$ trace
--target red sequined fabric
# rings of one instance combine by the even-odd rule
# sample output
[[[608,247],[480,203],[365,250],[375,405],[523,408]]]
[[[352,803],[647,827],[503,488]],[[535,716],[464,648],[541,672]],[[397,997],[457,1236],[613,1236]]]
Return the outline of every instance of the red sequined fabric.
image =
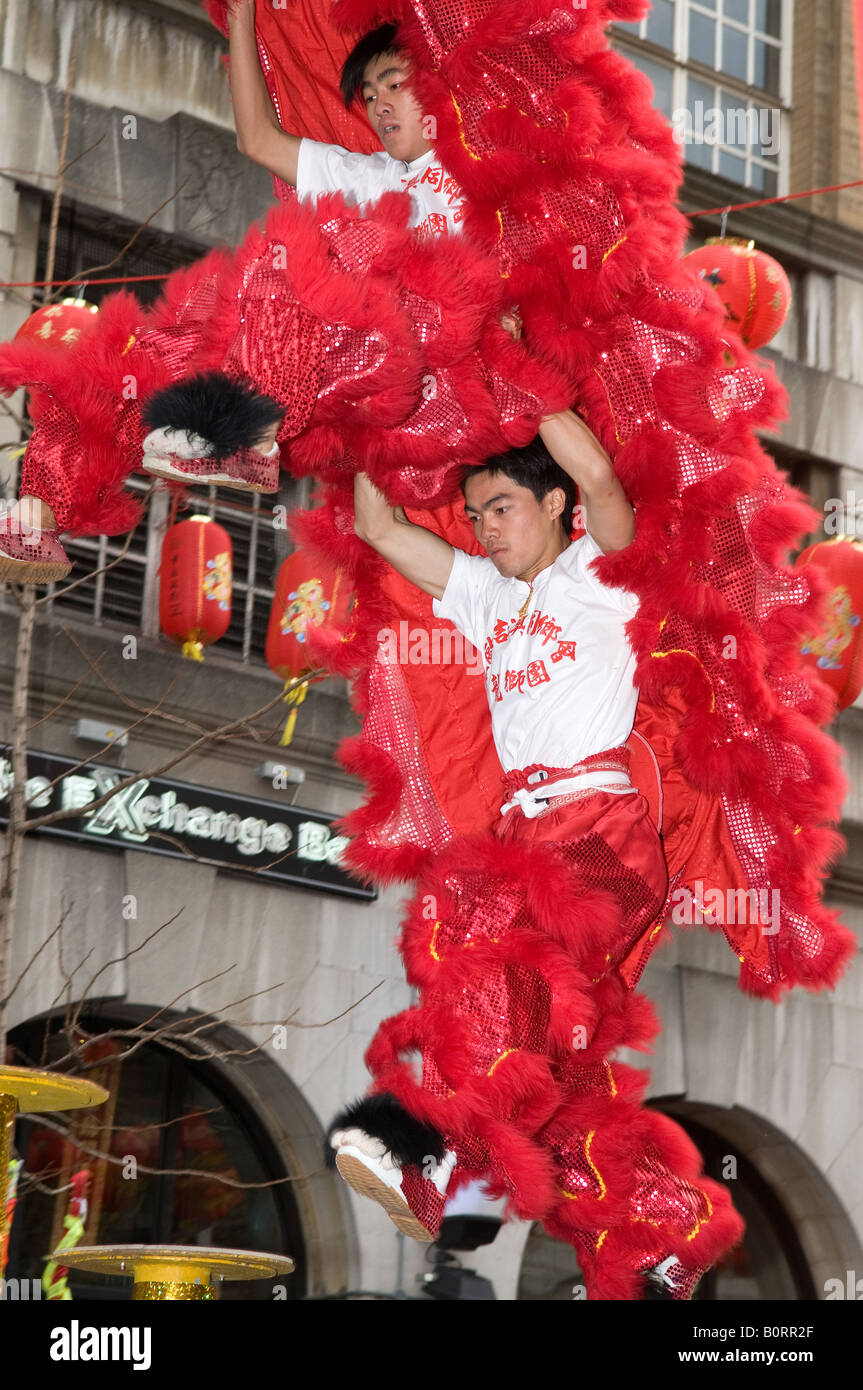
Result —
[[[399,798],[395,811],[388,819],[369,833],[369,843],[381,847],[401,844],[408,840],[413,844],[430,849],[437,848],[452,838],[452,831],[435,800],[423,760],[419,753],[414,711],[404,686],[401,669],[396,665],[379,659],[370,673],[368,693],[369,705],[363,731],[368,743],[391,759],[404,786],[411,787],[411,796]]]
[[[453,842],[418,883],[401,939],[410,981],[420,990],[415,1007],[383,1025],[367,1056],[377,1089],[394,1093],[406,1107],[437,1127],[458,1156],[460,1173],[482,1175],[494,1193],[509,1196],[517,1216],[542,1220],[551,1232],[577,1245],[591,1297],[639,1297],[638,1272],[674,1255],[682,1269],[677,1297],[688,1297],[701,1274],[744,1229],[725,1188],[703,1176],[698,1155],[672,1123],[638,1105],[649,1076],[608,1060],[615,1047],[643,1047],[658,1027],[646,1000],[634,993],[622,961],[633,957],[633,942],[652,950],[656,942],[655,920],[665,898],[667,875],[661,845],[643,797],[599,792],[527,820],[518,808],[501,816],[495,828],[497,855],[473,842],[474,869],[463,866],[467,843]],[[423,1056],[421,1081],[414,1076],[408,1058],[415,1049]],[[545,891],[550,868],[556,864],[553,892]]]
[[[35,496],[46,502],[52,509],[60,532],[67,529],[73,504],[74,456],[79,440],[77,421],[59,406],[51,404],[43,411],[38,421],[39,449],[29,448],[25,453],[21,469],[20,491],[22,496]]]
[[[244,264],[241,283],[237,291],[238,322],[222,366],[227,375],[242,380],[253,381],[261,393],[271,396],[286,410],[278,435],[280,442],[294,437],[306,426],[323,384],[325,356],[325,329],[319,317],[303,308],[290,291],[279,267],[287,256],[286,246],[271,241],[259,255]]]

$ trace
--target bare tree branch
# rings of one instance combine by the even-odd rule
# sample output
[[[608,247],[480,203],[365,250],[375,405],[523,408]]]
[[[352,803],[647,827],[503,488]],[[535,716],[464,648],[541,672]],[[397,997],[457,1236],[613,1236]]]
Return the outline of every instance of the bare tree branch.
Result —
[[[249,716],[244,716],[203,735],[188,747],[155,769],[146,771],[139,771],[122,780],[101,796],[88,803],[85,809],[90,813],[105,804],[121,790],[144,779],[154,779],[190,757],[208,743],[227,741],[247,720],[260,718],[284,699],[284,692],[280,692]],[[81,809],[70,809],[48,813],[27,821],[20,827],[24,831],[28,831],[81,814]],[[299,686],[303,681],[298,679],[289,683],[289,690]],[[81,766],[93,759],[87,759]]]
[[[118,555],[112,560],[101,567],[87,573],[60,590],[44,595],[37,600],[37,605],[63,597],[72,591],[80,585],[108,572],[121,562],[128,552],[134,536],[133,530],[128,533],[125,544]],[[142,501],[148,500],[154,488],[150,488],[143,496]]]
[[[49,179],[61,179],[66,172],[101,144],[107,136],[105,132],[94,143],[65,163],[56,172],[51,172],[11,167],[0,168],[0,174],[4,175],[13,174],[25,175]]]
[[[86,675],[84,675],[74,684],[63,698],[49,711],[39,719],[28,726],[27,731],[28,735],[38,728],[44,723],[48,722],[72,699],[86,679]]]
[[[174,915],[151,932],[136,946],[128,949],[122,956],[114,958],[104,963],[100,968],[91,978],[83,993],[83,998],[86,998],[98,978],[112,965],[127,961],[132,956],[137,954],[152,940],[175,921],[181,914],[184,908],[180,907]],[[80,1015],[80,1006],[74,1016],[73,1027]]]
[[[5,399],[0,398],[0,407],[5,415],[9,416],[23,432],[29,427],[23,416],[18,413]],[[11,450],[21,447],[21,442],[11,441],[0,446],[5,451]]]
[[[117,264],[131,247],[145,229],[160,212],[172,201],[177,197],[191,177],[191,173],[182,182],[147,218],[144,222],[140,224],[132,236],[116,255],[109,262],[89,268],[80,272],[74,277],[57,287],[56,294],[58,297],[69,285],[90,279],[96,273],[112,267]]]
[[[146,707],[131,698],[104,673],[98,667],[98,663],[94,663],[71,631],[62,627],[63,634],[73,644],[105,687],[127,707],[138,713],[152,713],[161,707],[162,702],[173,688],[177,680],[176,676],[172,678],[157,707]],[[199,736],[207,732],[202,726],[187,718],[160,710],[161,718],[167,722],[183,728]]]
[[[61,932],[64,921],[71,908],[65,908],[58,923],[32,955],[5,996],[0,1002],[4,1006],[9,1003],[30,969],[53,938]]]
[[[191,1177],[206,1181],[213,1181],[229,1187],[245,1190],[271,1188],[295,1182],[303,1182],[325,1171],[323,1163],[309,1174],[289,1176],[256,1182],[244,1182],[224,1174],[211,1173],[200,1169],[178,1169],[152,1168],[136,1161],[136,1172],[157,1176]],[[38,1124],[62,1135],[65,1140],[81,1152],[116,1166],[124,1166],[128,1160],[122,1156],[116,1156],[86,1144],[65,1126],[47,1115],[39,1115]]]

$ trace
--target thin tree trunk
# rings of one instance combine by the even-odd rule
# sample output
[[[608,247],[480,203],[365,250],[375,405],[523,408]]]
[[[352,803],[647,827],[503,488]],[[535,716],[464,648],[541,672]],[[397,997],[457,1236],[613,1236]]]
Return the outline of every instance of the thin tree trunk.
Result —
[[[13,934],[18,880],[24,835],[18,828],[26,816],[27,746],[27,722],[30,664],[35,614],[35,591],[32,585],[23,586],[19,602],[19,623],[12,705],[12,765],[14,781],[9,800],[9,816],[4,842],[2,873],[0,880],[0,1060],[5,1059],[6,1041],[6,997],[9,988]]]
[[[33,586],[24,584],[19,592],[19,618],[12,706],[12,758],[13,784],[9,799],[9,813],[0,872],[0,1064],[6,1059],[7,997],[9,990],[18,883],[24,836],[20,828],[26,818],[27,745],[30,669],[35,617],[36,596]],[[50,297],[56,257],[56,247],[71,120],[71,94],[76,56],[77,36],[72,33],[67,74],[63,126],[45,269],[46,298]]]

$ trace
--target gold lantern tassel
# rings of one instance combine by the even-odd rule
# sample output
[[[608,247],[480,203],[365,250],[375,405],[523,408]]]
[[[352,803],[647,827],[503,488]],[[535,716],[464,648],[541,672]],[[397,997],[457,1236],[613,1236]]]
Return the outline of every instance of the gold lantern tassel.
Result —
[[[181,651],[183,656],[202,663],[204,659],[203,652],[203,643],[198,639],[190,638],[183,642]]]
[[[299,705],[305,700],[308,689],[309,682],[305,680],[299,685],[288,691],[286,682],[285,701],[294,706],[290,712],[282,735],[278,746],[283,747],[288,746],[292,739]]]

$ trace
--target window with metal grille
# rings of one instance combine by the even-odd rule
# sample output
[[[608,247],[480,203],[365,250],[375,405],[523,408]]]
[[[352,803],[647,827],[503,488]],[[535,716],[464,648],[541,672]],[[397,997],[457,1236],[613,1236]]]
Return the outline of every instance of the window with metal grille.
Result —
[[[306,482],[298,483],[285,474],[278,495],[243,494],[222,488],[193,489],[188,492],[188,504],[175,515],[178,522],[191,515],[206,515],[221,525],[230,536],[233,555],[233,588],[231,621],[228,630],[218,643],[218,653],[236,657],[247,663],[263,663],[267,629],[278,570],[294,546],[286,530],[276,523],[285,513],[306,504]],[[143,630],[155,633],[155,615],[146,613]]]
[[[90,283],[85,277],[92,272],[98,280],[128,277],[165,276],[201,257],[210,248],[173,233],[167,235],[105,211],[88,207],[71,199],[62,203],[57,230],[54,277],[57,281],[73,278],[83,283],[70,288],[67,293],[84,293],[89,302],[99,304],[109,294],[125,288],[133,292],[142,303],[150,304],[162,293],[162,279],[142,279],[126,285]],[[43,280],[50,234],[51,199],[46,196],[42,201],[38,238],[36,280]]]
[[[641,21],[619,22],[612,27],[612,36],[628,36],[616,46],[651,79],[654,89],[654,105],[668,118],[684,148],[685,161],[770,197],[785,191],[790,97],[790,6],[779,0],[653,0],[652,12]],[[628,37],[642,41],[637,46],[629,44]]]
[[[148,500],[125,555],[127,536],[67,537],[63,544],[75,566],[70,579],[49,587],[48,609],[58,615],[78,616],[157,639],[158,635],[158,575],[161,545],[169,518],[169,490],[141,473],[130,478],[126,486]],[[224,527],[231,537],[233,556],[233,593],[231,625],[213,652],[251,664],[263,664],[267,625],[279,565],[294,547],[286,531],[275,524],[275,517],[308,504],[309,483],[298,483],[284,473],[279,493],[265,496],[222,488],[191,488],[173,518],[179,521],[194,514],[208,515]],[[128,250],[123,250],[136,231],[136,224],[69,203],[60,211],[54,279],[79,276],[96,266],[111,266],[97,273],[101,276],[165,275],[203,255],[205,248],[145,229]],[[36,280],[43,278],[48,246],[50,202],[45,199],[41,219]],[[143,303],[151,303],[162,292],[162,280],[138,282],[129,286]],[[120,286],[86,285],[86,299],[96,303]],[[77,285],[70,293],[83,293]]]
[[[289,535],[277,522],[287,512],[306,505],[306,482],[298,483],[285,475],[277,495],[244,494],[223,488],[190,489],[172,517],[177,523],[193,515],[208,515],[230,534],[233,555],[232,612],[230,626],[212,653],[254,665],[263,663],[267,629],[278,569],[294,547]],[[120,558],[128,536],[66,538],[63,545],[76,567],[66,581],[48,587],[48,610],[78,616],[158,639],[158,576],[162,542],[171,517],[168,490],[158,483],[153,491],[143,477],[129,480],[129,489],[150,499],[125,554]]]

